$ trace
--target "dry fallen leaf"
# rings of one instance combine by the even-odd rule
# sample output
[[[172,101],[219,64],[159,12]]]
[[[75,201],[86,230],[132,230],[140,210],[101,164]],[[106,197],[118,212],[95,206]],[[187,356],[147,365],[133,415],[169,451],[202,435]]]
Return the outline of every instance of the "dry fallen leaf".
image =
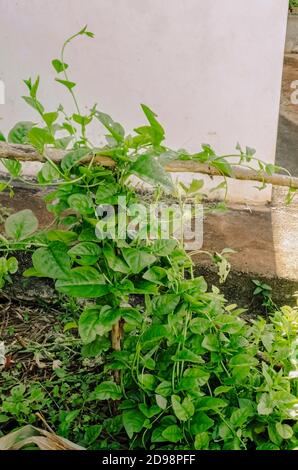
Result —
[[[80,446],[75,444],[70,441],[55,434],[35,427],[30,425],[28,425],[21,428],[16,431],[12,432],[7,435],[0,438],[0,450],[19,450],[28,445],[34,444],[41,450],[86,450]]]

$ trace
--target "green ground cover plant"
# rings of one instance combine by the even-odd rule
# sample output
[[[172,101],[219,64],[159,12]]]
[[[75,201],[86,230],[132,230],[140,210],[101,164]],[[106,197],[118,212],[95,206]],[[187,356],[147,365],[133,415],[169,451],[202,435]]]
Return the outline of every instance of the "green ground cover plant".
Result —
[[[298,1],[296,0],[289,0],[289,7],[290,11],[293,9],[298,7]]]
[[[65,50],[71,41],[80,36],[94,37],[86,27],[65,42],[59,59],[52,60],[52,64],[59,77],[55,80],[73,96],[75,112],[69,115],[61,104],[56,110],[46,111],[38,98],[39,78],[24,80],[29,93],[22,98],[37,112],[41,124],[20,121],[9,133],[8,142],[33,145],[46,159],[37,177],[37,186],[50,189],[45,198],[47,208],[54,216],[54,223],[49,229],[38,230],[38,220],[30,210],[25,209],[5,219],[5,232],[1,237],[1,279],[11,281],[11,276],[17,269],[16,251],[32,252],[32,266],[24,272],[24,276],[51,278],[60,295],[79,300],[75,314],[65,330],[77,329],[82,345],[82,357],[99,360],[100,368],[93,373],[78,369],[74,376],[68,368],[65,350],[53,378],[42,385],[15,384],[9,372],[5,372],[10,385],[3,389],[0,420],[4,423],[13,418],[18,425],[35,421],[35,412],[43,410],[55,431],[88,447],[99,448],[194,449],[293,449],[298,446],[297,343],[298,310],[287,307],[272,312],[269,319],[244,320],[243,310],[227,303],[217,287],[208,290],[204,278],[195,276],[191,254],[185,251],[182,240],[146,237],[98,239],[94,230],[101,220],[96,209],[99,204],[117,205],[119,195],[131,203],[142,200],[129,179],[133,174],[154,186],[154,202],[164,193],[174,195],[183,204],[182,194],[200,201],[202,197],[202,182],[194,181],[189,187],[181,186],[177,189],[164,167],[165,162],[177,159],[193,160],[208,163],[221,171],[223,178],[222,188],[226,189],[226,177],[233,175],[229,157],[245,167],[256,161],[254,149],[237,147],[236,155],[218,156],[210,146],[204,144],[198,153],[190,154],[185,150],[173,151],[164,144],[165,133],[154,112],[146,105],[141,106],[148,123],[135,129],[134,135],[126,135],[123,126],[94,106],[87,115],[82,114],[74,91],[77,84],[69,79],[69,67],[64,60]],[[106,133],[107,144],[101,148],[94,147],[88,137],[88,125],[97,120]],[[11,177],[0,188],[13,191],[13,180],[22,179],[20,162],[2,159]],[[48,146],[68,150],[60,163],[52,162],[45,151]],[[98,165],[98,155],[113,159],[115,167]],[[270,174],[277,168],[257,160],[260,170]],[[58,402],[55,411],[51,411],[53,402]]]

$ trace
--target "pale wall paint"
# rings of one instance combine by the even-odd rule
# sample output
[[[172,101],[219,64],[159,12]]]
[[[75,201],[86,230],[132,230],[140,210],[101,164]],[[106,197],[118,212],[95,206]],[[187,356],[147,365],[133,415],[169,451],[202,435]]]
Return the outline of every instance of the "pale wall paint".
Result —
[[[49,61],[56,57],[63,40],[86,24],[97,36],[92,40],[85,38],[76,41],[67,52],[66,61],[71,64],[70,75],[78,84],[79,101],[88,107],[97,101],[102,109],[124,124],[128,130],[145,122],[138,104],[143,101],[156,111],[167,130],[167,143],[174,148],[188,148],[191,152],[199,149],[201,142],[208,142],[221,153],[232,152],[237,141],[255,147],[259,157],[269,162],[274,162],[283,57],[287,16],[287,0],[119,0],[0,0],[0,79],[4,80],[6,88],[6,105],[0,105],[1,127],[6,133],[17,120],[36,120],[34,112],[23,103],[20,97],[25,91],[22,79],[37,74],[41,76],[41,100],[51,112],[60,101],[70,103],[60,85],[54,82],[55,75]],[[262,192],[252,189],[253,183],[231,182],[231,199],[261,202],[270,198],[270,189]]]

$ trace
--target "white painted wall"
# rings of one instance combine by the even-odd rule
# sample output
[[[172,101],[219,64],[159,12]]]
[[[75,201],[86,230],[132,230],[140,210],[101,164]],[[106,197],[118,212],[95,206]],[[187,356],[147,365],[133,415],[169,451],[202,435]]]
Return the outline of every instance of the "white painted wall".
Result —
[[[79,101],[88,108],[95,102],[104,110],[124,124],[128,131],[144,122],[139,103],[144,102],[156,111],[167,130],[167,143],[174,148],[184,147],[192,151],[199,150],[201,142],[209,142],[218,152],[227,153],[233,151],[237,142],[255,147],[259,157],[269,162],[274,162],[288,0],[180,0],[0,0],[0,80],[4,81],[6,89],[6,105],[0,105],[0,128],[6,132],[18,120],[35,120],[37,115],[19,98],[26,91],[21,79],[41,74],[41,100],[50,112],[62,101],[71,104],[61,85],[54,82],[55,74],[49,62],[57,56],[63,40],[86,24],[96,34],[95,39],[82,38],[76,41],[67,52],[65,60],[71,64],[70,78],[79,83],[78,90]],[[270,190],[262,192],[253,189],[250,183],[231,182],[231,199],[261,201],[270,198]],[[97,138],[98,129],[93,129],[93,137]]]

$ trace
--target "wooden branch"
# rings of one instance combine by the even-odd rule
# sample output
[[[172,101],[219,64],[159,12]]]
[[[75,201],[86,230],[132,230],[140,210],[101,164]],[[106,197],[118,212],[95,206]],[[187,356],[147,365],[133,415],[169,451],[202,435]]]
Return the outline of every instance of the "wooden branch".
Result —
[[[257,181],[278,186],[283,186],[298,189],[298,178],[285,175],[277,174],[269,175],[265,172],[255,170],[232,165],[233,176],[231,178],[250,181]],[[12,144],[4,142],[0,142],[0,158],[7,159],[14,159],[27,162],[42,162],[46,161],[45,157],[41,155],[32,147],[28,145]],[[223,176],[218,169],[207,164],[193,161],[180,161],[176,160],[167,164],[165,168],[168,172],[181,173],[185,172],[206,174],[210,176]],[[45,152],[47,157],[58,164],[69,151],[49,148]],[[100,155],[96,155],[93,161],[107,167],[115,167],[116,163],[112,158]],[[80,162],[88,163],[93,157],[87,155]]]
[[[4,142],[0,142],[0,158],[7,159],[13,159],[26,162],[45,162],[46,158],[42,155],[38,153],[36,149],[31,146],[27,145],[15,144],[11,144]],[[69,154],[69,150],[63,150],[51,148],[46,148],[45,153],[46,157],[56,163],[59,163],[68,152]],[[109,157],[99,155],[94,157],[94,161],[105,166],[109,167],[113,167],[117,164]],[[87,156],[81,159],[81,162],[89,162],[92,158],[92,156]]]
[[[231,165],[233,174],[232,178],[240,180],[257,181],[262,182],[276,186],[284,186],[298,189],[298,178],[286,175],[283,175],[275,173],[270,175],[263,171],[258,171],[251,169]],[[165,166],[165,169],[170,172],[189,172],[207,174],[211,176],[223,176],[218,169],[207,164],[191,161],[174,161]]]

